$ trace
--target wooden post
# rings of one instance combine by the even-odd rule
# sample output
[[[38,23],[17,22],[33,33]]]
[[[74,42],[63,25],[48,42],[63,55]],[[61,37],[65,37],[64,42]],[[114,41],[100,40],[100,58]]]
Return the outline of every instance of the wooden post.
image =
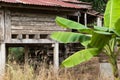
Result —
[[[79,11],[78,12],[77,20],[78,24],[80,21],[80,17],[81,15]]]
[[[21,40],[22,40],[22,34],[18,34],[18,39]]]
[[[69,49],[67,45],[68,44],[64,45],[65,47],[65,58],[67,58],[68,57]]]
[[[4,11],[2,10],[0,10],[0,42],[3,42],[5,37],[5,29],[4,24],[5,26],[4,22],[5,24],[4,15]]]
[[[103,27],[102,26],[102,20],[99,16],[97,19],[97,26]]]
[[[27,33],[26,35],[26,39],[29,39],[29,35]]]
[[[35,34],[35,39],[39,40],[40,38],[40,34]]]
[[[6,58],[6,54],[5,43],[1,43],[0,46],[0,75],[3,74],[3,76],[5,72],[5,68]]]
[[[10,15],[10,11],[7,9],[5,9],[5,20],[4,25],[5,23],[5,42],[10,42],[11,40],[11,26],[10,28],[11,25],[11,21],[10,23],[11,20]]]
[[[87,28],[87,13],[85,13],[84,16],[84,23]]]
[[[54,55],[53,53],[54,59],[54,66],[55,70],[58,70],[59,68],[59,44],[60,43],[56,42],[54,44]]]
[[[28,57],[29,49],[27,45],[26,44],[24,48],[25,56],[25,65],[28,65]]]

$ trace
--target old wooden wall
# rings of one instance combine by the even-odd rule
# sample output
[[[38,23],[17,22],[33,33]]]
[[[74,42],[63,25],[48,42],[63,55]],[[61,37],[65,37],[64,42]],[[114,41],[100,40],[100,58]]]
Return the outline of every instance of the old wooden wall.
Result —
[[[5,15],[6,23],[5,21],[6,25],[6,40],[7,38],[6,42],[9,43],[13,43],[13,42],[17,43],[18,42],[16,41],[15,40],[15,39],[20,41],[18,41],[19,43],[25,43],[23,42],[27,43],[24,40],[27,39],[37,39],[35,40],[43,39],[47,39],[49,34],[53,33],[51,32],[60,31],[64,31],[67,29],[60,28],[55,22],[55,20],[56,16],[60,16],[65,17],[67,16],[67,14],[59,13],[61,12],[45,11],[41,10],[37,11],[35,10],[19,9],[12,9],[14,8],[10,9],[5,10],[6,17]],[[37,41],[36,43],[40,42],[41,41]],[[20,42],[21,39],[22,40],[24,41]],[[31,40],[30,43],[32,43]],[[34,40],[33,43],[35,42]],[[14,39],[14,42],[13,40]],[[29,41],[28,42],[29,44]]]

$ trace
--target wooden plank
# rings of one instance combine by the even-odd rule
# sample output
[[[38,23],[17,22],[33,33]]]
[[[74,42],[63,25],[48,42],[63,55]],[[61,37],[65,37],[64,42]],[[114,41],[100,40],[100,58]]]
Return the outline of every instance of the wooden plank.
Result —
[[[17,21],[11,22],[11,25],[16,26],[56,26],[55,22],[51,22],[43,21],[45,22],[33,21],[32,20],[28,22],[24,21],[26,22],[22,21]]]
[[[46,31],[48,30],[44,31],[46,30],[42,31],[44,30],[40,31],[42,30],[12,30],[12,34],[50,34],[54,32],[59,32],[56,30],[57,31],[50,30],[52,31]],[[58,31],[62,31],[64,30],[60,30]]]
[[[36,16],[24,16],[18,15],[20,16],[12,16],[11,20],[14,21],[32,21],[30,20],[37,21],[53,21],[51,22],[55,21],[55,16],[44,16],[40,15]]]
[[[11,11],[11,17],[36,17],[37,18],[46,17],[50,18],[48,17],[56,18],[54,17],[58,14],[54,15],[56,14],[48,14],[42,13],[44,14],[40,13],[33,13],[21,12],[16,12],[18,11],[15,12]]]
[[[11,19],[10,15],[10,11],[7,9],[5,9],[5,29],[6,27],[5,31],[6,29],[5,34],[5,41],[8,42],[10,41],[11,37],[11,26],[10,28],[11,24],[10,20],[11,22],[10,18]]]
[[[36,13],[38,14],[28,13],[14,12],[16,13],[11,13],[11,21],[12,29],[23,29],[26,30],[31,29],[35,30],[33,29],[37,30],[35,29],[40,30],[65,30],[61,28],[56,25],[55,21],[54,21],[56,16],[52,14],[53,15],[49,14],[40,14]]]
[[[34,11],[30,12],[25,12],[21,11],[23,12],[19,11],[14,11],[16,12],[12,11],[11,12],[11,21],[14,21],[12,22],[17,21],[24,21],[22,22],[28,21],[26,22],[33,21],[39,21],[37,22],[41,21],[45,21],[54,22],[56,17],[57,16],[66,17],[66,16],[62,14],[63,15],[59,14],[57,14],[51,13],[53,14],[49,13],[50,14],[46,13],[42,13],[44,12],[38,13],[40,12],[34,13]],[[33,13],[32,14],[32,12],[33,12]]]
[[[20,40],[16,39],[11,39],[11,41],[6,43],[10,43],[13,44],[11,43],[16,44],[23,44],[21,43],[28,44],[33,44],[46,43],[56,43],[54,41],[47,39],[38,39],[40,40],[36,39],[24,39]]]
[[[49,30],[57,31],[61,30],[59,31],[63,30],[67,30],[64,28],[62,28],[58,26],[54,26],[44,25],[42,26],[11,26],[11,29],[14,30],[38,30],[43,31],[41,30],[45,31],[43,30]]]
[[[61,12],[54,12],[52,11],[52,13],[50,11],[40,11],[40,12],[38,11],[38,12],[35,12],[35,10],[32,10],[32,9],[27,9],[27,11],[24,11],[24,9],[19,9],[19,8],[17,8],[15,9],[13,8],[11,9],[11,17],[12,17],[12,20],[16,20],[17,19],[18,20],[19,18],[22,20],[22,17],[23,19],[26,19],[27,17],[30,17],[27,20],[29,20],[30,18],[35,18],[33,20],[39,19],[38,18],[43,18],[44,19],[45,18],[45,20],[47,20],[47,18],[55,19],[56,18],[56,16],[67,17],[66,15],[68,15],[69,13],[65,13],[65,12],[64,13],[61,13]],[[74,13],[73,11],[72,13]],[[19,17],[17,18],[17,17]],[[26,9],[25,9],[26,10]],[[42,19],[41,19],[42,20]],[[48,20],[49,20],[49,19]]]
[[[2,10],[0,10],[0,42],[3,42],[4,40],[5,31],[3,30],[5,30],[4,25],[4,11]]]
[[[5,42],[8,44],[16,44],[14,45],[21,44],[35,44],[36,45],[42,43],[53,43],[54,45],[55,41],[54,40],[46,39],[38,39],[40,40],[36,39],[24,39],[20,40],[16,39],[11,39],[11,41],[9,42]]]

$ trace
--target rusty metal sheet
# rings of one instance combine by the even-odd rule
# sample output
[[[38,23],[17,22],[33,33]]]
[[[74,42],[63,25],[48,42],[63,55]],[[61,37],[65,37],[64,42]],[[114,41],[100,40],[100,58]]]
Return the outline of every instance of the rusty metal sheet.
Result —
[[[75,4],[76,1],[77,4],[79,2],[76,0],[72,0],[74,1],[70,0],[70,1],[71,2],[72,1],[73,2],[75,3],[69,3],[66,2],[62,0],[0,0],[2,2],[10,3],[19,4],[19,3],[22,4],[37,5],[42,6],[47,6],[60,7],[69,8],[82,9],[86,9],[89,7],[85,6],[87,7],[80,5],[82,6]],[[68,1],[69,0],[67,0],[67,1]]]

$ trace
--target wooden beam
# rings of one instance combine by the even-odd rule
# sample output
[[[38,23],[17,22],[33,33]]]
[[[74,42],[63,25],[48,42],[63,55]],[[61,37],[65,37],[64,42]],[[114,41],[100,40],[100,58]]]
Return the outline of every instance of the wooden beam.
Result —
[[[47,39],[24,39],[20,40],[16,39],[11,39],[11,41],[10,42],[6,42],[6,43],[10,43],[13,44],[11,43],[16,44],[23,44],[24,43],[29,44],[33,44],[38,43],[36,44],[43,43],[54,43],[54,41]]]
[[[11,28],[14,32],[16,30],[17,31],[21,30],[19,31],[26,31],[24,30],[29,31],[31,30],[36,31],[46,31],[44,30],[49,31],[62,31],[67,30],[65,28],[61,28],[57,26],[53,26],[48,24],[49,25],[42,24],[41,22],[42,25],[41,26],[37,25],[37,23],[33,25],[30,25],[30,22],[29,25],[21,26],[16,26],[18,25],[11,26]],[[19,25],[19,22],[18,23]],[[40,25],[40,22],[39,23]],[[24,22],[24,24],[25,24],[25,23]],[[26,24],[27,24],[27,23],[26,22]]]
[[[6,54],[5,43],[1,43],[0,46],[0,74],[4,74],[5,72],[5,68],[6,58]]]
[[[33,29],[29,30],[23,30],[17,29],[19,30],[12,30],[12,32],[11,30],[12,34],[50,34],[54,32],[61,31],[66,31],[64,30],[55,30],[57,31],[53,30],[43,30],[45,31],[41,30],[31,30]]]
[[[54,59],[54,66],[55,70],[58,70],[59,68],[59,44],[60,43],[56,42],[54,44],[54,55],[53,53]]]
[[[9,42],[5,42],[8,44],[33,44],[46,43],[44,44],[49,43],[54,43],[56,42],[52,40],[45,38],[47,39],[38,39],[40,40],[36,39],[24,39],[20,40],[16,39],[11,39],[11,41]],[[72,43],[76,43],[78,42],[74,42]]]

